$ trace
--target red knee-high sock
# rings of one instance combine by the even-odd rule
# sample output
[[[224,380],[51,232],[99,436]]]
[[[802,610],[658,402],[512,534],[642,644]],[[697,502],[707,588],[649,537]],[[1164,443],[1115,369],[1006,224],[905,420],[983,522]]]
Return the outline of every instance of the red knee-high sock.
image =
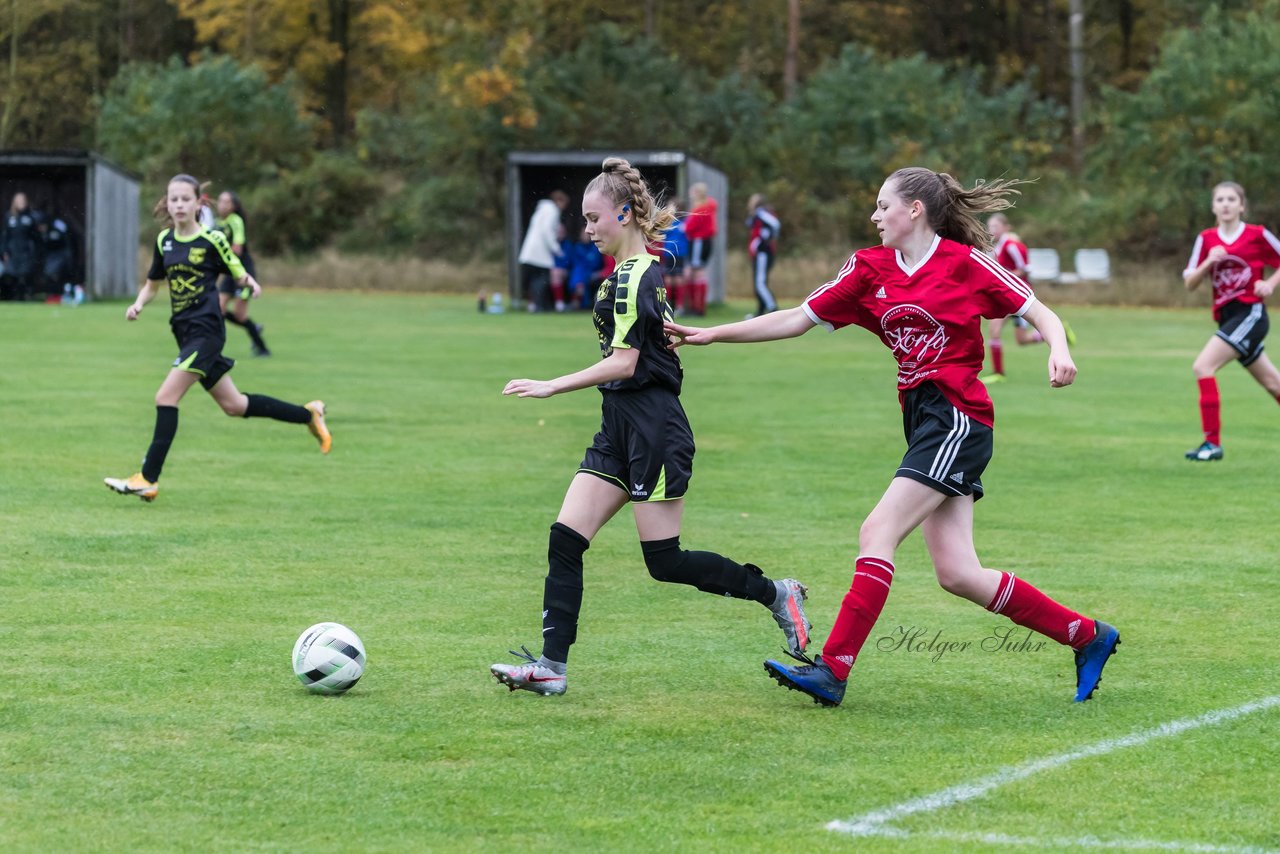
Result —
[[[553,298],[557,304],[563,303],[565,298],[565,285],[562,283],[552,283],[550,287],[552,292]]]
[[[687,288],[679,282],[672,282],[669,288],[670,301],[675,309],[683,311],[684,305],[685,295]]]
[[[1206,441],[1216,445],[1220,445],[1220,401],[1216,379],[1212,377],[1198,379],[1199,391],[1199,404],[1201,412],[1202,426]]]
[[[990,352],[993,374],[1004,374],[1003,361],[1003,349],[1001,339],[992,339],[988,341],[988,347]]]
[[[700,315],[705,314],[707,293],[708,285],[705,279],[699,278],[693,285],[692,303],[694,312]]]
[[[883,558],[859,556],[856,561],[854,576],[849,591],[843,599],[836,621],[823,647],[822,658],[838,679],[846,679],[860,650],[884,607],[893,577],[894,565]]]
[[[1004,615],[1017,624],[1034,630],[1060,643],[1078,649],[1092,641],[1096,633],[1093,620],[1058,603],[1024,580],[1016,580],[1012,573],[1005,572],[1002,577],[995,596],[986,608],[991,612]]]

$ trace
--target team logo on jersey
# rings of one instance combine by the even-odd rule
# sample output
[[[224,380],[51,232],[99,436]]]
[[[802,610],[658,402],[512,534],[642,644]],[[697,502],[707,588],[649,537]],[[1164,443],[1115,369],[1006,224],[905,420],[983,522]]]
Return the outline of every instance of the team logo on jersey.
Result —
[[[198,290],[198,282],[200,278],[199,274],[184,277],[175,273],[170,276],[170,283],[171,293],[175,295],[190,293]]]
[[[203,262],[207,251],[205,247],[193,247],[189,249],[188,258],[190,264],[199,264]]]
[[[944,327],[925,310],[917,305],[907,304],[893,307],[881,317],[881,326],[885,339],[899,363],[899,380],[905,382],[913,379],[942,354],[949,340]]]
[[[1240,257],[1228,254],[1220,257],[1212,267],[1212,280],[1216,302],[1220,304],[1244,293],[1252,279],[1252,271],[1248,263]]]

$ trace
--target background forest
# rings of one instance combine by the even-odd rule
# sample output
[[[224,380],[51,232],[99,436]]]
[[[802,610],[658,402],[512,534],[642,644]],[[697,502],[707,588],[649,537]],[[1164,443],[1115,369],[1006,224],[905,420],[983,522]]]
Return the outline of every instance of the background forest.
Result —
[[[1280,146],[1273,131],[1280,105],[1280,4],[1277,0],[1084,0],[1084,133],[1082,150],[1072,152],[1069,0],[753,0],[691,3],[649,0],[628,4],[531,0],[0,0],[0,149],[93,148],[145,176],[144,199],[156,197],[168,176],[180,169],[240,191],[254,220],[254,245],[267,252],[302,252],[328,245],[455,258],[500,255],[504,155],[516,148],[682,148],[729,174],[735,215],[751,191],[766,191],[788,224],[788,246],[869,241],[867,214],[882,177],[898,166],[921,163],[967,181],[1003,175],[1038,179],[1017,213],[1019,228],[1038,241],[1121,248],[1132,258],[1179,250],[1210,220],[1206,193],[1215,180],[1236,179],[1251,192],[1250,220],[1275,224],[1280,217]]]

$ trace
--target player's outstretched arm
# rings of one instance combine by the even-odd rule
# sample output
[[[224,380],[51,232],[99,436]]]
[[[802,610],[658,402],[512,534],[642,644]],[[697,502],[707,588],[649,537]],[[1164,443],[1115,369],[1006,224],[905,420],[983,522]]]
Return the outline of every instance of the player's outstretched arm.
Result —
[[[1065,329],[1056,313],[1037,300],[1022,316],[1039,331],[1049,346],[1048,372],[1051,387],[1058,388],[1073,384],[1077,371],[1070,354]]]
[[[502,394],[522,397],[545,398],[558,394],[629,378],[634,375],[640,352],[633,348],[615,350],[607,357],[583,370],[548,381],[541,381],[529,379],[513,379],[506,384]]]
[[[664,323],[664,331],[673,338],[670,346],[674,348],[685,344],[704,345],[717,342],[734,343],[752,343],[796,337],[805,333],[815,325],[800,306],[734,323],[705,328],[685,326],[671,322]]]
[[[156,295],[157,289],[161,282],[147,279],[140,288],[138,295],[134,302],[126,309],[126,319],[130,321],[136,320],[143,307],[153,299]]]

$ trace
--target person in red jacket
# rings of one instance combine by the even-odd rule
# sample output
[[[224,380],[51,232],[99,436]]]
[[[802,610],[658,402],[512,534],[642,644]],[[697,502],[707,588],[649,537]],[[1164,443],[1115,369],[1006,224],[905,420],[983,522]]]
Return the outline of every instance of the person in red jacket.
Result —
[[[1183,276],[1187,290],[1194,290],[1208,277],[1213,287],[1213,316],[1219,327],[1192,364],[1198,382],[1204,443],[1184,454],[1191,461],[1212,461],[1224,458],[1220,435],[1220,405],[1215,373],[1228,362],[1236,359],[1270,395],[1280,401],[1280,373],[1262,350],[1270,322],[1263,302],[1280,282],[1280,240],[1264,227],[1243,222],[1247,199],[1242,186],[1233,182],[1222,182],[1213,189],[1212,209],[1218,223],[1198,236]],[[1272,275],[1263,279],[1264,266],[1274,269]]]
[[[706,266],[711,256],[717,231],[717,201],[708,196],[706,184],[699,181],[690,187],[690,200],[692,208],[685,222],[685,228],[689,243],[688,272],[686,282],[688,290],[688,308],[694,315],[705,316],[707,288]]]

